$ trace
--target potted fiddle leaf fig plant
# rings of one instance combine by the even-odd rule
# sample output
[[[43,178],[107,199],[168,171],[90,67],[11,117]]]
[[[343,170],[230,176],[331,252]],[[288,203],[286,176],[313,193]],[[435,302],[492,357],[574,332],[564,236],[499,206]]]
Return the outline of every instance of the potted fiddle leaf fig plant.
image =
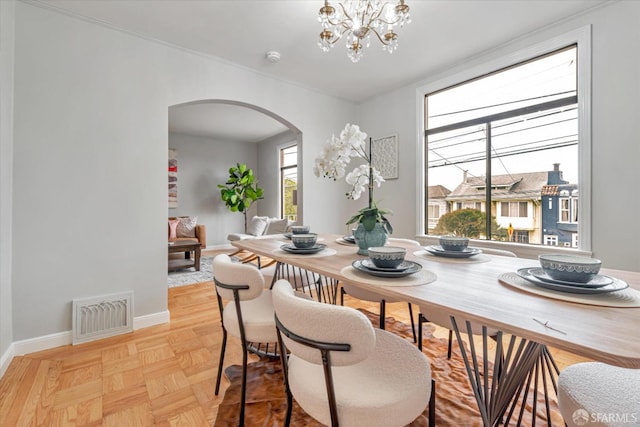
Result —
[[[241,212],[244,216],[244,228],[246,233],[247,225],[247,213],[252,203],[264,198],[263,196],[264,190],[258,186],[258,182],[252,170],[245,164],[238,163],[229,169],[229,177],[225,184],[218,184],[221,194],[221,198],[227,207],[232,212]]]

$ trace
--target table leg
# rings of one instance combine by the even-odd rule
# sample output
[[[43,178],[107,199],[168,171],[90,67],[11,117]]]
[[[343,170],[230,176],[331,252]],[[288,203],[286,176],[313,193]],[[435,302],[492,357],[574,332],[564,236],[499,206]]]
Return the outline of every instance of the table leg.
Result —
[[[275,272],[271,286],[279,279],[286,279],[296,291],[306,294],[320,302],[335,304],[337,300],[338,281],[334,279],[314,273],[308,270],[297,267],[278,261],[275,268]]]
[[[200,265],[201,249],[200,245],[197,245],[194,251],[194,266],[196,271],[200,271]]]
[[[494,359],[492,362],[488,353],[488,336],[486,327],[482,327],[482,348],[476,348],[470,322],[466,321],[464,326],[468,339],[470,349],[466,349],[462,340],[462,334],[455,318],[451,317],[452,324],[463,358],[473,392],[477,401],[483,422],[484,427],[494,427],[501,424],[508,425],[519,407],[516,425],[521,425],[527,399],[532,388],[533,397],[531,426],[536,426],[537,394],[540,387],[544,397],[548,427],[552,426],[550,408],[549,381],[557,394],[557,378],[559,370],[546,346],[533,341],[511,336],[505,347],[502,332],[498,332]],[[493,362],[493,369],[490,373],[490,363]]]

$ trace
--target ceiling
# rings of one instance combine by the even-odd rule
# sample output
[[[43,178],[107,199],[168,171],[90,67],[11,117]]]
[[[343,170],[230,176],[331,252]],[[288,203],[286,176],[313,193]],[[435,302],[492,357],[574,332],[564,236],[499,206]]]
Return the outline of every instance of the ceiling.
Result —
[[[267,75],[357,103],[374,96],[420,80],[477,54],[607,1],[603,0],[407,0],[413,22],[398,31],[399,48],[393,55],[382,51],[375,39],[356,65],[348,59],[344,43],[340,42],[326,54],[316,45],[320,28],[316,15],[324,0],[62,0],[31,0],[36,4],[94,20],[149,38],[220,58]],[[196,104],[172,110],[170,128],[183,132],[212,137],[225,137],[233,140],[258,141],[285,131],[285,127],[261,113],[238,106]],[[268,51],[279,51],[282,60],[274,64],[265,58]]]

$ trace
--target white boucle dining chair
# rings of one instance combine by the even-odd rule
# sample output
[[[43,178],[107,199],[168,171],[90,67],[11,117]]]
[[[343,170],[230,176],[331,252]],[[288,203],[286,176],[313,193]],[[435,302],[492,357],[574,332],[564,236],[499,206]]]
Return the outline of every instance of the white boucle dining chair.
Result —
[[[450,313],[445,310],[436,309],[431,307],[420,306],[420,312],[418,316],[418,348],[422,351],[422,324],[426,322],[430,322],[441,327],[449,329],[448,336],[447,358],[451,359],[453,335],[451,317]],[[504,250],[488,248],[482,248],[483,253],[489,255],[494,255],[512,257],[518,257],[515,253]],[[481,324],[474,322],[470,322],[471,332],[472,335],[481,335],[483,332]],[[466,320],[458,316],[455,321],[459,326],[461,334],[466,330]],[[498,330],[491,328],[487,328],[487,336],[494,337],[498,334]]]
[[[632,369],[617,367],[597,362],[584,362],[569,366],[562,371],[558,378],[558,405],[567,427],[573,427],[594,426],[605,427],[640,425],[640,369]]]
[[[271,290],[264,288],[264,278],[260,270],[251,265],[235,262],[226,254],[220,254],[215,257],[213,261],[214,280],[218,304],[221,316],[223,335],[215,389],[215,395],[218,395],[227,340],[227,333],[240,339],[243,353],[239,426],[244,425],[244,418],[246,395],[247,361],[248,351],[262,356],[273,357],[278,357],[277,341],[278,340],[274,317]],[[228,301],[224,307],[223,299]]]
[[[435,420],[435,383],[431,378],[430,361],[413,344],[391,333],[375,328],[364,314],[352,308],[329,304],[296,297],[290,284],[285,280],[278,280],[273,287],[273,301],[280,344],[288,406],[285,425],[290,425],[293,398],[306,413],[321,423],[335,427],[339,426],[398,427],[407,425],[415,419],[429,406],[429,425],[433,427]]]
[[[340,301],[342,306],[344,303],[344,295],[346,294],[359,300],[379,303],[379,329],[385,329],[386,304],[403,302],[407,303],[414,342],[417,342],[417,337],[413,313],[412,304],[405,301],[399,298],[395,298],[378,293],[371,289],[366,290],[352,285],[346,282],[343,282],[340,291]],[[389,238],[388,240],[389,244],[393,245],[393,243],[403,243],[415,246],[420,246],[420,243],[414,240],[398,238]]]

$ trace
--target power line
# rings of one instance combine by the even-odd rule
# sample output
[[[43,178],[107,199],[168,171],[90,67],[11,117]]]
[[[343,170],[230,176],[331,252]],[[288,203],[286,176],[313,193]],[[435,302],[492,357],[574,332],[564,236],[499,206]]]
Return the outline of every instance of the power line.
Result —
[[[511,134],[528,131],[545,127],[577,120],[577,117],[570,117],[570,118],[558,120],[511,131],[495,134],[494,138]],[[463,136],[467,136],[484,132],[484,126],[482,129],[478,129],[473,131],[440,139],[436,141],[428,141],[427,143],[431,150],[432,145],[436,145],[443,142],[457,139]],[[538,119],[546,117],[550,117],[557,114],[563,113],[565,111],[560,111],[551,113],[529,119],[513,121],[507,124],[499,125],[491,128],[496,129],[505,127],[526,121],[531,122]],[[435,148],[442,150],[443,149],[466,144],[476,142],[486,141],[486,135],[481,138],[476,138],[464,140],[441,146]]]
[[[552,94],[544,95],[512,101],[485,106],[473,108],[435,115],[431,116],[427,116],[427,118],[434,118],[452,115],[474,111],[492,108],[506,105],[510,105],[527,101],[537,100],[556,96],[569,94],[572,93],[576,93],[576,90],[570,90],[568,91],[560,92]]]
[[[533,148],[526,148],[505,152],[492,156],[492,158],[506,157],[516,155],[548,150],[552,149],[561,148],[577,145],[579,140],[574,139],[570,140]],[[448,158],[442,156],[436,153],[441,159],[445,160],[445,163],[428,165],[428,169],[447,166],[454,166],[462,170],[457,164],[471,163],[477,161],[481,161],[486,159],[486,156],[484,152],[478,152],[467,154],[473,156],[459,160],[453,160],[463,156],[455,156]],[[513,146],[526,146],[536,144],[534,143],[520,144]]]

